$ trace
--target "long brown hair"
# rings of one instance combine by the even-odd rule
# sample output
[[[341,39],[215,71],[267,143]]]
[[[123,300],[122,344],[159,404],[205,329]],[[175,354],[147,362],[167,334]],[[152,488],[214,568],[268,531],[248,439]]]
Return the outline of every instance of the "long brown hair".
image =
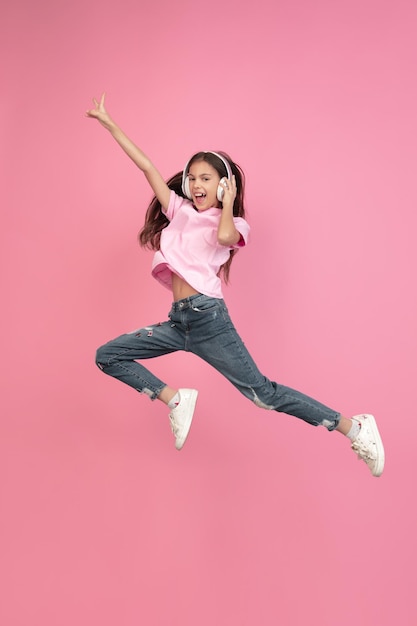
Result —
[[[144,226],[139,233],[138,238],[141,246],[154,250],[160,250],[160,240],[162,231],[169,223],[169,221],[163,212],[162,207],[158,199],[154,195],[147,209],[146,213]],[[226,153],[222,152],[217,152],[229,163],[232,173],[236,179],[237,193],[233,207],[233,216],[245,218],[244,196],[245,188],[245,177],[243,171],[238,164],[232,161]],[[193,162],[199,161],[204,161],[210,164],[218,173],[221,179],[227,175],[226,167],[220,158],[211,152],[198,152],[188,161],[188,171]],[[167,182],[168,187],[181,197],[185,197],[182,188],[183,172],[181,171],[170,178]],[[229,281],[230,267],[234,256],[238,250],[235,248],[230,250],[230,256],[226,263],[220,268],[219,275],[222,274],[225,282]]]

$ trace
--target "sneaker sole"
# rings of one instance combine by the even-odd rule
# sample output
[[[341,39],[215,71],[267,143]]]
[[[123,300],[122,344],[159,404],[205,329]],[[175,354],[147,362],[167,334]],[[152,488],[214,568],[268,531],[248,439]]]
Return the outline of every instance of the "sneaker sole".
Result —
[[[357,417],[366,419],[368,424],[370,428],[375,441],[377,452],[377,462],[374,469],[372,473],[375,477],[380,477],[384,469],[385,461],[385,454],[383,445],[375,419],[373,415],[369,414],[364,414]]]
[[[189,433],[191,426],[195,409],[198,394],[198,390],[192,390],[190,396],[189,412],[186,417],[183,428],[180,435],[176,439],[175,446],[177,450],[181,450],[185,443]]]

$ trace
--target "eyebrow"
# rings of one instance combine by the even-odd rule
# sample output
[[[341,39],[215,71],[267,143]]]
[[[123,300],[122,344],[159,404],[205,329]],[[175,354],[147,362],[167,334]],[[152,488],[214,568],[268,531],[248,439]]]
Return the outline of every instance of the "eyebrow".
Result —
[[[201,177],[202,176],[212,176],[212,174],[210,173],[200,173],[202,174],[197,175]],[[194,175],[190,172],[188,172],[188,176],[197,177]]]

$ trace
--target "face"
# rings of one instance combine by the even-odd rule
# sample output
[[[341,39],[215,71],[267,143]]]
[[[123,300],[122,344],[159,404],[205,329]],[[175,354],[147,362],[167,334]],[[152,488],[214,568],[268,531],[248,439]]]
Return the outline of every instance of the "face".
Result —
[[[217,171],[210,164],[205,161],[196,161],[190,166],[188,174],[189,181],[189,185],[193,203],[198,211],[203,211],[213,207],[221,207],[221,203],[217,200],[217,189],[220,181],[220,177]]]

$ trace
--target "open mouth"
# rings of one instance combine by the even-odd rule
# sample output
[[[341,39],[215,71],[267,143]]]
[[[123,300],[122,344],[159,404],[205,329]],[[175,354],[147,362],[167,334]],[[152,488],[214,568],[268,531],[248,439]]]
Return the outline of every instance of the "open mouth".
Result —
[[[194,195],[195,201],[198,205],[199,204],[203,203],[206,197],[206,195],[207,194],[199,192],[201,193],[195,193]]]

